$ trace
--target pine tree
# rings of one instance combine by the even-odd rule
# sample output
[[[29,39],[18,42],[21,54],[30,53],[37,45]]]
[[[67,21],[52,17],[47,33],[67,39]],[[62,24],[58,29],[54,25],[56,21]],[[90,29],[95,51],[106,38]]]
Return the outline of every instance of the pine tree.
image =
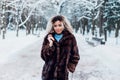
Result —
[[[106,26],[109,31],[109,32],[113,29],[117,30],[116,31],[115,37],[118,37],[118,33],[120,28],[119,29],[120,25],[119,27],[120,17],[120,2],[116,0],[117,1],[109,1],[105,3],[105,9],[104,16],[107,20],[107,25]],[[115,27],[115,25],[116,25],[116,26]]]

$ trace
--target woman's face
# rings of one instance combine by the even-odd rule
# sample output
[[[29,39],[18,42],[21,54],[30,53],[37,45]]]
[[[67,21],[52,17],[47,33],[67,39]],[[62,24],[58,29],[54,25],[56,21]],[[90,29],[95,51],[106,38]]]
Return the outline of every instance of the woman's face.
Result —
[[[64,29],[64,27],[63,22],[62,22],[58,20],[59,21],[57,21],[53,24],[53,28],[54,30],[57,34],[61,34]]]

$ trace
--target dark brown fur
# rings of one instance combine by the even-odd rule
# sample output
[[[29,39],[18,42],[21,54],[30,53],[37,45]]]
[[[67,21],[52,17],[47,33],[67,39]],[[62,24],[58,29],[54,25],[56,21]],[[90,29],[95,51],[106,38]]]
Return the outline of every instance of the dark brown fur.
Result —
[[[52,47],[49,47],[49,43],[47,39],[48,34],[46,37],[45,37],[42,48],[41,52],[41,56],[42,58],[45,62],[44,66],[43,67],[42,76],[42,80],[68,80],[68,71],[72,72],[72,74],[75,70],[77,64],[80,58],[78,49],[77,45],[76,40],[73,34],[72,34],[67,31],[63,31],[63,35],[62,39],[58,42],[55,40]],[[52,34],[54,37],[54,33],[49,33]]]

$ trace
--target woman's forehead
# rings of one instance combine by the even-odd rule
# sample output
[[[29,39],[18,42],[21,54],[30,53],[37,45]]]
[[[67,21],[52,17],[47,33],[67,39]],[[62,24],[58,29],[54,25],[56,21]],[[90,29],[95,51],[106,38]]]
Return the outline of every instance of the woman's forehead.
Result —
[[[63,22],[58,20],[59,21],[57,21],[54,23],[52,24],[63,24]]]

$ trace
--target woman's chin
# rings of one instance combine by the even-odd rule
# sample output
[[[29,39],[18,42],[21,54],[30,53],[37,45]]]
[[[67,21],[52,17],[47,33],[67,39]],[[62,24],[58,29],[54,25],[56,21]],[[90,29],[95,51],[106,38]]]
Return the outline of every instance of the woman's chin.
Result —
[[[63,32],[56,32],[56,34],[61,34]]]

